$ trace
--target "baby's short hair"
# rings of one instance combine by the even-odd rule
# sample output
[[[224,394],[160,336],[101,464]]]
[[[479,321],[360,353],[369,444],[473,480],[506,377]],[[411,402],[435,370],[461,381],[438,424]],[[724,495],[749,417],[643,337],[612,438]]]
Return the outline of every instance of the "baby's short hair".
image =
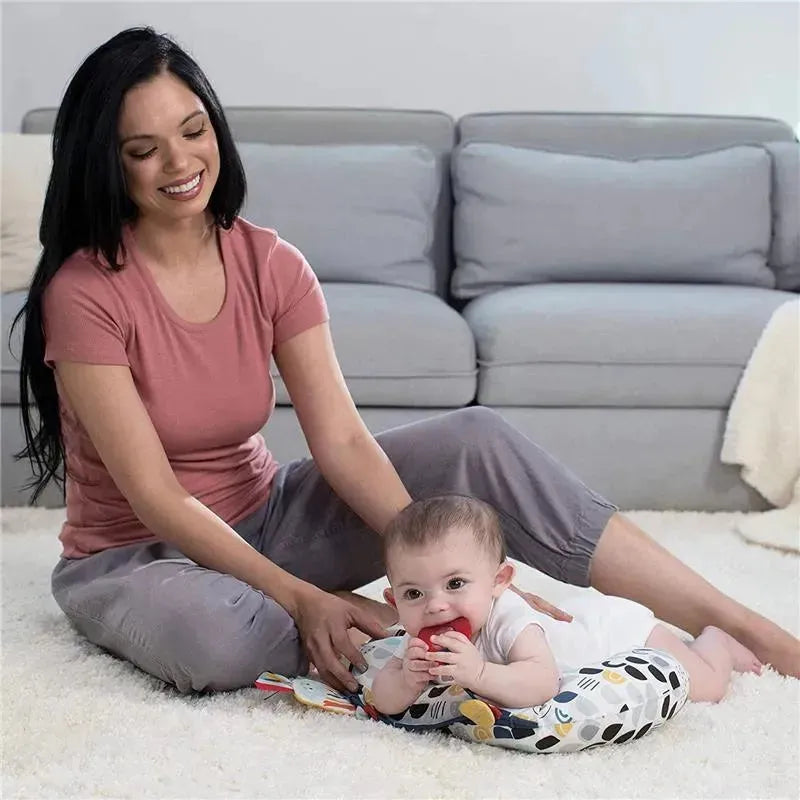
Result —
[[[475,542],[500,563],[506,559],[505,544],[497,513],[490,505],[476,498],[463,495],[449,494],[414,501],[403,509],[390,523],[384,531],[383,540],[384,563],[394,547],[420,547],[438,542],[444,538],[451,529],[458,527],[472,531]]]

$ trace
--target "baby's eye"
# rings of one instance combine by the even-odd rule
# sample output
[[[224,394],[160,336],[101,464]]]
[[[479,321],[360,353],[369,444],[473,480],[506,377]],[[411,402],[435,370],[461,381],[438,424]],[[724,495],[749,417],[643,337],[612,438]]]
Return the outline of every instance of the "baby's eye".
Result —
[[[462,588],[465,584],[464,579],[460,578],[452,578],[448,581],[447,588],[450,590],[457,590]]]
[[[413,601],[418,599],[422,596],[422,592],[417,589],[407,589],[404,594],[404,599],[409,601]]]

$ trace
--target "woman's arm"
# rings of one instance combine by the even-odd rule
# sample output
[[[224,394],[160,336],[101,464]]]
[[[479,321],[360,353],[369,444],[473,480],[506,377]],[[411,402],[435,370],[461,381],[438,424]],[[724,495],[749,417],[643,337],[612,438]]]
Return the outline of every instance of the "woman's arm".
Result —
[[[294,587],[299,581],[256,552],[226,523],[185,491],[177,480],[155,429],[137,391],[129,367],[58,362],[56,370],[69,404],[85,429],[110,475],[144,526],[179,549],[198,564],[232,575],[269,594],[283,605],[288,604]]]
[[[412,500],[391,462],[367,428],[360,416],[346,385],[334,350],[328,322],[306,330],[275,346],[274,358],[288,391],[311,453],[321,473],[338,496],[375,531],[381,533],[396,514]]]
[[[200,565],[235,577],[269,595],[295,619],[314,663],[325,678],[343,683],[351,681],[349,674],[339,661],[334,648],[354,663],[364,662],[346,635],[347,627],[355,626],[376,637],[384,634],[382,627],[365,612],[292,576],[255,550],[218,516],[184,490],[176,478],[157,433],[136,388],[129,367],[57,362],[56,371],[67,401],[85,429],[110,475],[143,525]]]

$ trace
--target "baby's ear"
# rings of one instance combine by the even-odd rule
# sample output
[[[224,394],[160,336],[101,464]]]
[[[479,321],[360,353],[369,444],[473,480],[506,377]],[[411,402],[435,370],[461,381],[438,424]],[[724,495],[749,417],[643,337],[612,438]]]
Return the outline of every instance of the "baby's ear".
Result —
[[[512,584],[515,574],[515,568],[510,562],[504,561],[499,567],[495,577],[493,594],[496,598]]]
[[[396,602],[391,588],[388,587],[383,590],[383,596],[386,603],[395,608],[396,608]]]

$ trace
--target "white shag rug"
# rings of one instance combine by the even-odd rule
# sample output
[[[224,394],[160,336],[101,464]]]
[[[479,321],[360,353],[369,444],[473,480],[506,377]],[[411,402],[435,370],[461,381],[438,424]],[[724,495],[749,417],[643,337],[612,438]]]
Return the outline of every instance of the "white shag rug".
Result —
[[[736,676],[727,698],[720,705],[690,704],[666,726],[635,742],[567,755],[535,755],[470,744],[438,734],[418,735],[302,707],[289,699],[253,689],[187,698],[82,640],[63,618],[49,592],[49,573],[59,554],[57,535],[63,511],[10,509],[3,511],[2,560],[2,777],[4,798],[415,798],[798,798],[800,682],[767,670],[763,676]],[[797,634],[800,629],[798,556],[748,544],[733,531],[742,514],[636,512],[630,516],[654,537],[722,589]],[[556,601],[575,590],[525,569],[518,583]],[[378,582],[364,592],[376,596]]]

